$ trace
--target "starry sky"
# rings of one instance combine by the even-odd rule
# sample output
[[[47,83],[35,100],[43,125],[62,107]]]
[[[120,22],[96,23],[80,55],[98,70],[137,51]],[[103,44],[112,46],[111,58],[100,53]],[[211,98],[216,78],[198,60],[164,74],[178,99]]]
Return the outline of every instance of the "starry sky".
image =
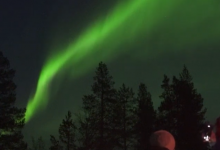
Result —
[[[186,19],[181,19],[181,14],[187,6],[188,2],[182,7],[176,8],[171,16],[164,16],[163,22],[158,25],[147,35],[135,40],[133,44],[129,46],[124,43],[114,51],[125,49],[130,49],[116,58],[106,61],[98,58],[94,58],[97,62],[104,61],[108,66],[110,73],[113,77],[117,88],[123,83],[133,88],[136,91],[140,82],[144,82],[151,93],[155,108],[160,104],[159,96],[162,91],[160,87],[164,73],[170,77],[180,74],[184,64],[185,64],[193,77],[193,81],[196,89],[201,93],[204,99],[204,103],[208,110],[206,117],[209,121],[214,121],[220,114],[219,108],[220,104],[219,96],[220,68],[219,70],[220,61],[219,57],[220,53],[219,49],[220,45],[220,29],[216,28],[220,25],[220,3],[215,0],[211,0],[209,8],[201,10],[199,16],[206,16],[202,21],[198,21],[188,33],[183,35],[173,28],[178,26],[184,29],[188,21],[192,21],[198,19],[198,17],[188,15]],[[113,0],[106,1],[98,0],[47,0],[17,1],[8,1],[0,2],[0,18],[1,22],[0,27],[0,49],[9,60],[12,68],[16,69],[16,75],[14,80],[17,85],[17,100],[16,105],[19,107],[26,107],[30,95],[35,91],[39,75],[44,64],[48,57],[53,54],[53,50],[66,51],[63,48],[88,27],[90,23],[95,21],[101,16],[105,16],[120,0]],[[57,135],[58,127],[68,110],[77,113],[80,109],[82,96],[89,93],[96,66],[93,66],[82,75],[73,79],[65,78],[66,72],[62,73],[63,78],[60,81],[58,77],[54,79],[50,93],[50,99],[47,108],[33,117],[31,121],[26,124],[24,131],[25,139],[29,140],[31,136],[37,137],[42,135],[45,140],[49,140],[49,134]],[[178,40],[171,36],[178,35],[180,41],[191,40],[204,36],[199,42],[184,44],[177,46]],[[190,39],[191,32],[197,30],[198,34],[192,34],[193,39]],[[89,63],[89,60],[83,60],[83,63]],[[213,34],[206,34],[214,30]],[[170,31],[176,31],[174,34]]]

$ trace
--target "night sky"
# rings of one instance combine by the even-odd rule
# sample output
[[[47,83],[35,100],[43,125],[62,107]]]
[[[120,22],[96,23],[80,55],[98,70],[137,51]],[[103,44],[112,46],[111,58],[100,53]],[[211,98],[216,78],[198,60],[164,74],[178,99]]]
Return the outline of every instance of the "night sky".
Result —
[[[58,127],[68,110],[77,113],[80,109],[82,95],[89,94],[95,69],[100,61],[106,62],[113,77],[117,88],[123,83],[133,88],[136,92],[140,82],[144,82],[151,93],[155,108],[160,104],[159,96],[162,91],[160,87],[164,73],[171,77],[180,73],[185,63],[193,77],[194,87],[203,95],[205,107],[208,107],[207,120],[214,121],[220,114],[219,106],[220,106],[219,92],[220,74],[220,50],[219,52],[220,42],[220,26],[220,3],[215,0],[210,0],[209,8],[205,9],[205,6],[198,6],[198,16],[204,16],[204,18],[200,17],[190,16],[183,18],[185,9],[190,1],[186,0],[186,2],[179,5],[179,8],[174,9],[171,16],[164,15],[159,25],[155,25],[149,33],[134,40],[133,44],[129,45],[125,42],[113,50],[116,51],[124,50],[124,53],[114,58],[106,60],[98,57],[91,56],[97,63],[78,77],[73,79],[69,78],[68,73],[64,71],[54,79],[51,86],[49,103],[46,109],[35,115],[26,125],[24,131],[25,138],[28,140],[32,136],[39,137],[41,134],[45,140],[49,140],[49,134],[57,135]],[[53,0],[45,0],[19,1],[16,0],[0,2],[0,49],[9,60],[12,68],[16,70],[15,82],[17,85],[17,100],[16,105],[19,107],[26,107],[29,98],[35,91],[39,75],[47,59],[56,52],[65,52],[65,47],[70,43],[86,29],[92,23],[102,16],[105,16],[120,1],[112,0]],[[193,27],[188,31],[187,25],[188,21],[192,21],[198,19],[202,20],[195,23]],[[196,42],[188,42],[188,44],[178,44],[178,36],[180,41],[192,40]],[[84,59],[81,64],[89,64],[90,59]],[[184,36],[182,31],[178,33],[178,29],[184,29],[186,28]],[[196,31],[192,35],[192,39],[190,31]],[[208,35],[212,28],[213,33]],[[71,67],[72,71],[78,71]],[[191,9],[197,11],[196,7]],[[201,40],[196,41],[196,37]],[[202,35],[205,38],[200,39]],[[62,76],[62,80],[58,78]],[[80,69],[80,66],[75,67]]]

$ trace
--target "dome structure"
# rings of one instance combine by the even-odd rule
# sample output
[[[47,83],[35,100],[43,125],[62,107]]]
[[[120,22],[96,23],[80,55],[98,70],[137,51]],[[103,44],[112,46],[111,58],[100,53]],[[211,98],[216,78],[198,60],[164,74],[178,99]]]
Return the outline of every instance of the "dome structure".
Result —
[[[175,140],[173,136],[170,132],[164,130],[160,130],[155,132],[151,135],[150,139],[150,143],[152,147],[165,148],[169,150],[174,150],[175,148]]]

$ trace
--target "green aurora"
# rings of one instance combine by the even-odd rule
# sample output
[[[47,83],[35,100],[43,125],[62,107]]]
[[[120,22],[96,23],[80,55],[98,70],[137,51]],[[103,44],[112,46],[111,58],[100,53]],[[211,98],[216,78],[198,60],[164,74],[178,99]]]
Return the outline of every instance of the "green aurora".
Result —
[[[93,24],[74,41],[67,47],[58,52],[53,55],[49,56],[41,71],[35,92],[28,101],[26,114],[25,116],[26,124],[35,115],[39,112],[45,109],[49,102],[50,96],[49,92],[50,86],[55,76],[62,72],[67,72],[67,66],[72,67],[71,77],[74,78],[78,77],[86,73],[100,61],[98,60],[110,61],[124,53],[129,53],[139,59],[145,59],[150,57],[148,48],[140,52],[133,52],[126,50],[126,48],[119,50],[118,47],[126,45],[128,48],[133,45],[139,40],[146,39],[150,39],[155,32],[159,35],[156,39],[156,46],[154,50],[162,50],[163,46],[170,45],[173,49],[177,50],[187,46],[188,45],[197,45],[202,42],[215,38],[217,40],[219,40],[220,30],[220,3],[215,0],[136,0],[128,0],[125,2],[120,3],[106,16],[104,16]],[[86,59],[90,63],[83,63]],[[167,32],[159,34],[162,30]]]

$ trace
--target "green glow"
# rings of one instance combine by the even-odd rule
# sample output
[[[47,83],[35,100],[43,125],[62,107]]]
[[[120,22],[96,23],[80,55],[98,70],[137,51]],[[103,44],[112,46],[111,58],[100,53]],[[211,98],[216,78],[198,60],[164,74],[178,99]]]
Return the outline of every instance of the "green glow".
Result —
[[[211,0],[196,0],[192,1],[188,0],[127,0],[126,3],[120,3],[109,15],[105,16],[91,26],[66,48],[50,57],[43,67],[40,75],[35,93],[29,100],[27,105],[26,122],[27,122],[39,111],[45,109],[49,101],[49,92],[50,84],[55,76],[62,71],[65,71],[66,66],[70,66],[73,68],[72,74],[74,78],[85,73],[101,60],[111,60],[123,53],[127,52],[125,47],[121,50],[115,49],[122,45],[130,46],[142,38],[150,39],[153,33],[153,30],[158,32],[163,30],[167,31],[157,37],[157,49],[166,45],[171,45],[175,48],[183,47],[189,44],[195,44],[203,41],[208,37],[219,36],[220,31],[219,28],[220,24],[218,19],[216,19],[216,24],[210,24],[208,28],[202,27],[202,23],[207,24],[206,20],[210,17],[216,17],[220,12],[215,2]],[[137,51],[138,57],[146,58],[149,51],[144,49],[139,56]]]

